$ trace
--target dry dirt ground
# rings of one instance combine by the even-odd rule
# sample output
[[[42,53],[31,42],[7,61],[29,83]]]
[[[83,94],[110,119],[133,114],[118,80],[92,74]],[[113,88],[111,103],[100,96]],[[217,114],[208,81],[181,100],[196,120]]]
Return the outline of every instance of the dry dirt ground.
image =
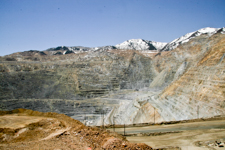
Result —
[[[67,116],[62,114],[52,113],[43,113],[35,111],[23,109],[19,109],[0,113],[0,149],[6,150],[17,149],[21,150],[28,149],[40,150],[44,149],[61,150],[71,149],[84,150],[90,150],[97,149],[95,150],[108,149],[129,149],[133,150],[140,149],[145,150],[152,149],[151,146],[156,150],[162,149],[173,150],[204,150],[208,149],[215,150],[221,150],[225,149],[224,145],[225,139],[225,120],[217,120],[198,122],[182,123],[166,125],[160,125],[140,127],[134,127],[126,128],[126,134],[134,135],[136,136],[127,136],[128,142],[125,137],[111,131],[107,131],[102,129],[84,126],[82,123]],[[116,128],[116,132],[123,133],[123,128]],[[146,143],[144,144],[134,144],[136,143]]]
[[[178,133],[168,133],[163,135],[153,136],[143,136],[137,137],[139,136],[131,136],[126,138],[131,142],[142,142],[152,146],[154,148],[161,147],[174,146],[178,146],[183,150],[200,150],[217,149],[224,150],[225,148],[223,147],[218,147],[215,142],[216,141],[224,143],[225,139],[225,129],[209,129],[205,130],[199,130],[185,131]],[[214,145],[212,144],[215,143]]]
[[[183,150],[209,150],[207,149],[214,150],[225,150],[225,144],[224,146],[225,138],[225,120],[213,120],[211,121],[194,122],[188,123],[184,123],[165,125],[160,125],[140,127],[134,127],[126,128],[126,134],[130,135],[134,135],[132,136],[127,136],[127,139],[131,142],[142,142],[152,146],[154,149],[161,147],[177,146],[181,148]],[[123,134],[123,128],[116,128],[116,132]]]
[[[39,150],[47,149],[56,150],[65,150],[70,149],[85,150],[90,150],[97,149],[95,150],[108,149],[132,149],[149,150],[153,148],[145,144],[138,144],[127,142],[126,138],[116,133],[111,132],[97,128],[87,127],[80,122],[62,114],[52,113],[41,113],[41,112],[24,109],[17,109],[12,111],[0,111],[0,149],[3,150],[11,149],[22,150],[26,149]]]

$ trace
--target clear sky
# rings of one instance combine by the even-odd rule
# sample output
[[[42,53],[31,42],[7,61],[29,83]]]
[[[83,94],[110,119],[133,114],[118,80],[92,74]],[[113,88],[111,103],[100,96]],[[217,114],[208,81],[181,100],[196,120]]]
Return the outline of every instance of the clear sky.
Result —
[[[51,47],[64,46],[84,46],[91,47],[111,45],[115,45],[130,39],[142,39],[161,42],[169,42],[187,33],[192,32],[205,27],[211,27],[220,28],[225,26],[225,0],[0,0],[0,56],[6,55],[15,52],[30,50],[44,50]]]

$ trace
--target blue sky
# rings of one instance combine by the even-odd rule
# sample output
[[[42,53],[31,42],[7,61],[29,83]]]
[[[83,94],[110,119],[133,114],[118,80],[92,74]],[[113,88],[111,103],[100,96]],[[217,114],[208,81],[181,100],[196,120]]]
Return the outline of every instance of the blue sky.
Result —
[[[90,47],[110,45],[115,45],[130,39],[142,39],[163,42],[169,42],[189,32],[195,31],[201,28],[210,27],[220,28],[225,26],[225,0],[0,0],[0,56],[6,55],[15,52],[30,50],[44,50],[51,47],[64,46],[85,46]]]

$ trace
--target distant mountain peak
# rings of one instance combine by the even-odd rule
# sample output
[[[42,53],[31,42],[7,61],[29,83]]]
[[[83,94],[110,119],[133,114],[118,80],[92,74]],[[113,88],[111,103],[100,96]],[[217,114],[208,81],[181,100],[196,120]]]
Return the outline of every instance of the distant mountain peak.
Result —
[[[149,51],[153,50],[152,52],[157,50],[158,51],[170,51],[174,49],[180,45],[187,42],[191,39],[195,38],[203,34],[207,34],[209,36],[214,35],[212,34],[218,33],[225,34],[225,28],[219,28],[205,27],[193,32],[188,33],[168,43],[151,41],[142,39],[133,39],[127,40],[122,43],[118,44],[114,46],[111,45],[98,47],[91,47],[77,46],[73,46],[67,47],[69,46],[63,46],[53,47],[48,49],[41,52],[41,51],[34,50],[22,52],[23,54],[21,55],[33,55],[33,53],[38,53],[41,55],[61,55],[86,52],[92,52],[96,51],[100,52],[103,51],[120,49],[129,50],[149,50]]]
[[[132,39],[128,40],[120,44],[117,44],[115,47],[118,49],[125,49],[140,50],[158,50],[165,46],[167,43],[158,42],[150,41],[142,39]]]
[[[220,29],[221,28],[217,28],[207,27],[205,28],[204,28],[197,30],[198,32],[203,33],[213,33]]]
[[[194,38],[203,34],[208,34],[210,36],[216,33],[218,33],[216,32],[222,28],[217,28],[205,27],[207,28],[203,28],[198,30],[197,31],[188,33],[183,36],[180,37],[167,44],[163,49],[162,47],[162,51],[170,51],[174,49],[178,46],[189,41],[190,39]]]

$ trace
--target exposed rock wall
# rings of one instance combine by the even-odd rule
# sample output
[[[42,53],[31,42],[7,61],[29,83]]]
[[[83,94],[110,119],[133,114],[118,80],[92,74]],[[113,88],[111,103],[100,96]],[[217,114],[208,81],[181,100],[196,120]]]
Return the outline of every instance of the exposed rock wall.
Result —
[[[31,61],[26,58],[31,57],[31,53],[28,57],[26,52],[25,56],[17,54],[16,56],[8,56],[16,59],[20,58],[19,61],[0,61],[0,96],[1,104],[0,109],[9,110],[20,108],[24,108],[47,112],[52,111],[66,114],[78,120],[89,120],[89,123],[93,122],[96,118],[101,118],[104,108],[104,113],[110,112],[114,106],[118,106],[123,99],[118,98],[119,94],[111,98],[109,95],[115,95],[116,91],[121,91],[129,89],[133,91],[143,88],[148,87],[151,81],[155,76],[155,72],[151,71],[152,64],[151,59],[133,51],[116,50],[114,51],[87,53],[77,55],[75,54],[70,54],[56,57],[54,56],[45,55],[41,57],[42,61]],[[132,98],[126,99],[125,97],[124,101],[132,101]]]
[[[209,117],[217,115],[225,114],[225,96],[224,92],[225,76],[225,64],[223,58],[225,51],[225,39],[224,35],[216,35],[218,40],[214,41],[214,43],[210,46],[206,52],[204,57],[200,61],[196,61],[188,70],[188,71],[181,76],[178,80],[174,82],[168,87],[164,91],[159,97],[159,101],[161,101],[164,103],[168,103],[168,107],[170,107],[170,110],[174,110],[174,116],[176,120],[185,119],[191,119],[199,117]],[[216,38],[215,36],[211,38]]]
[[[200,37],[193,39],[189,42],[184,44],[171,52],[164,52],[157,54],[153,60],[154,70],[158,73],[151,83],[149,91],[155,90],[159,93],[149,93],[141,100],[136,97],[136,99],[128,104],[124,105],[124,104],[114,110],[108,117],[113,117],[120,118],[120,120],[114,122],[123,124],[124,123],[132,124],[131,123],[159,122],[163,121],[182,120],[212,117],[212,116],[225,114],[225,96],[224,92],[225,76],[225,62],[224,58],[225,48],[225,35],[218,33],[209,38],[207,35],[201,35]],[[160,91],[162,88],[164,84],[165,89],[161,92]],[[141,104],[137,106],[137,101]]]
[[[32,109],[40,111],[54,111],[60,113],[64,113],[76,119],[80,120],[87,120],[94,125],[111,124],[125,124],[191,119],[202,117],[209,117],[225,113],[225,96],[224,92],[225,78],[225,35],[218,32],[213,35],[203,34],[191,39],[187,42],[180,45],[175,49],[171,51],[154,52],[127,50],[100,50],[92,52],[87,52],[75,54],[57,55],[43,54],[36,51],[12,54],[12,55],[0,58],[0,93],[1,109],[14,109],[20,107]],[[88,116],[86,119],[84,113]]]
[[[87,54],[83,56],[77,56],[74,54],[74,59],[68,61],[38,62],[4,62],[0,63],[0,89],[1,93],[0,99],[31,98],[41,99],[46,98],[55,99],[83,99],[105,95],[111,91],[122,89],[137,89],[149,86],[150,82],[155,76],[151,69],[151,60],[132,51],[127,51],[125,58],[119,54],[105,52],[92,55],[93,54]]]

